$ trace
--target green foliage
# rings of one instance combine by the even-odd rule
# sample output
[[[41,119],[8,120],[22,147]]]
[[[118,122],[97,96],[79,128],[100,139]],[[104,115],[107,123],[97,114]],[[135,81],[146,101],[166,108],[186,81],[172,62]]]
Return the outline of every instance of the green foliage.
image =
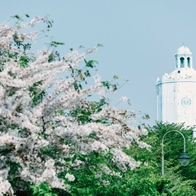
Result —
[[[19,60],[19,65],[24,68],[27,67],[29,62],[30,62],[30,58],[27,56],[21,56]]]
[[[56,47],[60,45],[66,45],[62,42],[52,41],[50,44],[50,46]]]
[[[104,124],[108,122],[104,119],[96,120],[97,121],[92,120],[91,115],[101,111],[103,106],[105,106],[107,103],[105,99],[103,98],[96,102],[94,101],[88,101],[80,107],[77,108],[69,113],[69,115],[77,119],[78,122],[82,124],[85,124],[89,122],[102,122]]]
[[[13,44],[19,49],[21,49],[22,47],[24,54],[25,54],[27,50],[30,50],[31,48],[31,44],[29,43],[25,43],[24,41],[24,37],[19,37],[16,32],[13,36]]]
[[[85,60],[85,67],[82,69],[73,69],[70,65],[71,73],[71,77],[76,78],[78,78],[73,84],[74,89],[79,92],[83,87],[82,86],[83,84],[87,84],[87,79],[92,76],[91,75],[89,68],[95,68],[95,63],[99,63],[98,62],[94,60],[89,60],[88,62],[85,58],[84,62]]]
[[[8,161],[7,164],[8,165],[10,169],[9,173],[14,174],[16,174],[18,172],[19,168],[21,168],[20,164],[12,161]],[[12,176],[14,175],[9,175]]]
[[[112,83],[108,81],[102,81],[103,86],[107,88],[108,89],[112,89],[114,91],[118,90],[117,89],[117,85]]]
[[[71,161],[73,162],[76,160],[80,160],[84,163],[85,161],[85,164],[81,164],[80,169],[75,168],[71,168],[68,172],[74,175],[76,179],[72,182],[67,181],[66,179],[66,183],[69,183],[71,186],[71,190],[70,188],[71,195],[76,196],[87,196],[85,195],[91,196],[89,195],[96,196],[107,196],[111,195],[115,196],[120,195],[125,195],[122,189],[118,185],[118,181],[120,181],[121,177],[113,175],[108,174],[100,170],[101,166],[105,166],[109,165],[111,167],[115,167],[115,166],[112,162],[112,155],[109,153],[104,153],[100,154],[96,152],[93,152],[87,155],[77,154],[75,154],[75,155]],[[63,171],[60,175],[62,177],[66,175],[67,171]],[[109,182],[109,184],[106,183]]]
[[[109,81],[102,81],[103,86],[107,88],[108,89],[110,89],[110,85]]]
[[[32,101],[34,105],[38,104],[42,100],[46,93],[45,90],[44,90],[40,92],[39,87],[40,84],[41,86],[42,82],[43,81],[39,81],[39,82],[33,84],[33,86],[29,87],[29,92],[32,98]]]
[[[179,125],[175,124],[168,124],[158,123],[152,127],[147,127],[148,132],[148,136],[143,136],[143,141],[144,141],[151,145],[150,151],[133,146],[128,150],[125,151],[137,160],[138,160],[144,163],[138,168],[132,171],[130,175],[131,187],[131,195],[160,195],[164,189],[164,195],[176,195],[174,196],[183,195],[196,195],[195,165],[196,159],[196,144],[192,137],[192,129],[189,127],[185,128],[183,124]],[[176,130],[181,132],[185,136],[186,142],[186,151],[191,158],[189,165],[185,167],[181,166],[178,160],[183,151],[183,139],[180,134],[175,132],[171,132],[165,137],[164,142],[165,162],[164,160],[165,168],[165,176],[161,178],[161,145],[162,139],[164,134],[172,130]],[[145,190],[146,193],[141,192]]]
[[[16,18],[18,20],[23,21],[22,17],[18,16],[20,15],[15,15],[13,16],[12,17],[12,18]],[[26,15],[27,17],[27,14]]]
[[[50,187],[47,183],[43,182],[39,184],[31,184],[31,185],[26,182],[23,182],[23,187],[20,188],[20,191],[16,191],[16,193],[15,195],[19,196],[23,195],[30,196],[70,196],[72,195],[68,192],[64,190],[58,188],[54,188]],[[16,183],[18,183],[17,181]]]
[[[57,194],[53,193],[51,188],[48,184],[44,183],[42,183],[38,185],[32,185],[31,188],[33,192],[33,196],[58,196]]]
[[[118,79],[120,78],[116,75],[114,75],[113,77],[114,79]]]
[[[55,159],[61,152],[61,149],[56,148],[58,147],[52,147],[48,146],[40,149],[40,153],[44,154],[42,155],[47,155],[47,156]]]
[[[88,62],[85,58],[84,60],[86,65],[86,67],[94,68],[96,63],[97,65],[98,63],[98,62],[94,60],[89,60]]]
[[[190,128],[186,128],[182,125],[157,123],[154,127],[147,127],[149,134],[143,137],[143,141],[145,141],[151,145],[151,150],[141,149],[136,146],[132,146],[129,150],[124,150],[137,160],[142,162],[141,166],[131,171],[120,172],[112,161],[112,157],[109,152],[100,154],[94,152],[85,155],[76,153],[71,159],[65,159],[65,160],[69,166],[68,162],[74,163],[77,160],[81,160],[83,164],[79,168],[70,167],[68,170],[60,172],[59,177],[64,178],[67,172],[72,174],[75,176],[75,180],[70,182],[65,178],[65,183],[71,185],[70,193],[64,193],[64,195],[69,194],[72,196],[84,196],[88,195],[97,196],[115,196],[120,195],[125,196],[129,195],[146,196],[160,196],[164,188],[164,195],[171,196],[185,195],[188,196],[196,195],[195,168],[195,164],[196,145],[192,138],[192,132]],[[165,159],[165,177],[161,177],[161,140],[164,134],[171,130],[177,130],[183,133],[186,139],[187,152],[191,158],[190,164],[186,167],[182,167],[178,162],[178,158],[183,150],[183,142],[180,135],[172,131],[164,141]],[[107,166],[119,172],[119,175],[113,175],[106,173],[99,169],[103,166]],[[83,110],[77,110],[71,115],[78,116],[83,115]],[[77,118],[82,124],[93,119]],[[53,154],[51,149],[47,149],[47,153]],[[93,134],[88,137],[96,138],[96,134]],[[92,106],[98,105],[100,104],[92,102]],[[50,194],[51,190],[47,189]]]

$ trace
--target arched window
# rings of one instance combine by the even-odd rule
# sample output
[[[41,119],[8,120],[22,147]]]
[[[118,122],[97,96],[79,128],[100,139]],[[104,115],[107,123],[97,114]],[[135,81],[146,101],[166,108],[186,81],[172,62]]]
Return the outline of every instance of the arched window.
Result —
[[[187,60],[187,65],[190,69],[190,57],[188,57]]]
[[[184,66],[184,58],[182,56],[180,59],[180,67],[183,68]]]

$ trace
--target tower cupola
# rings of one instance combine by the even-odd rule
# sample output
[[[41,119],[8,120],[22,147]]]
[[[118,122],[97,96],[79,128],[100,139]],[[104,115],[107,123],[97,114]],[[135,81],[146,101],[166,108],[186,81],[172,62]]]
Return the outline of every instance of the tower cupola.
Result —
[[[175,54],[176,60],[176,67],[177,69],[186,68],[193,68],[192,55],[192,54],[189,48],[185,46],[181,46],[182,47],[178,48],[176,56]]]

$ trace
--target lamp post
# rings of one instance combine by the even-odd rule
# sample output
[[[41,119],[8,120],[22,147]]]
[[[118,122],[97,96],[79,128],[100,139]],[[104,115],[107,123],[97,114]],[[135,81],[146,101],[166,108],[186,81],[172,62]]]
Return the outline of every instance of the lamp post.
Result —
[[[180,132],[176,130],[172,130],[170,131],[169,131],[163,135],[162,140],[161,147],[162,145],[162,160],[161,165],[162,171],[161,169],[162,173],[162,176],[164,176],[164,141],[165,137],[168,133],[175,132],[179,133],[182,136],[183,140],[183,152],[179,158],[179,160],[182,165],[183,166],[187,166],[189,164],[190,158],[186,152],[186,143],[184,135]],[[162,193],[164,192],[164,188],[163,186]]]

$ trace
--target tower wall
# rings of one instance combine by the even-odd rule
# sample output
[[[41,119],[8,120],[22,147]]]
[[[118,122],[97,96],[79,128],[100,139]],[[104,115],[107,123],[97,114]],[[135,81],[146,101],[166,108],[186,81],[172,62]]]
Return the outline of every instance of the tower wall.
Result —
[[[169,74],[164,74],[161,79],[158,78],[156,83],[157,93],[157,120],[159,121],[173,123],[185,123],[186,126],[196,126],[196,72],[193,67],[192,54],[188,47],[183,46],[178,49],[176,56],[175,54],[176,62],[176,67],[174,71]]]
[[[157,120],[159,121],[173,123],[185,123],[185,125],[190,126],[196,125],[196,80],[194,81],[170,81],[162,83],[157,84],[158,91],[159,91],[157,95]]]

